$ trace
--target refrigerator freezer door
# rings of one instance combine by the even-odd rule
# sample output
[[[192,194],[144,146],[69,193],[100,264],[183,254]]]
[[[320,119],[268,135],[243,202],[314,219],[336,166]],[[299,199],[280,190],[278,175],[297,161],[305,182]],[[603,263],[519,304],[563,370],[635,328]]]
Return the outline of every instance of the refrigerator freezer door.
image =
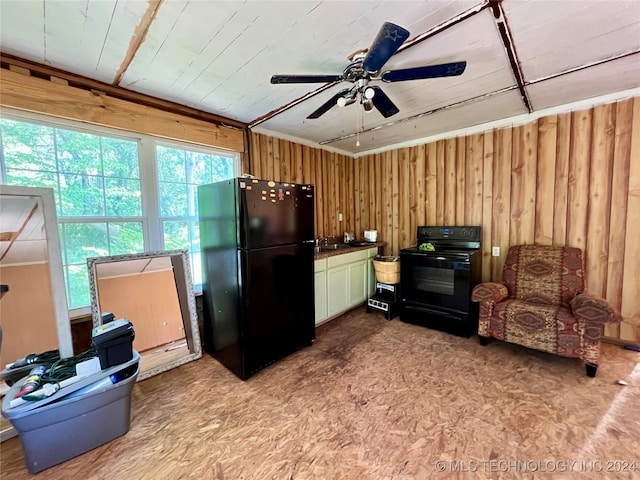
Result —
[[[262,180],[238,179],[239,184],[240,210],[240,222],[239,226],[240,248],[247,249],[262,248],[267,246],[293,244],[313,240],[314,236],[314,191],[312,185],[302,185]]]
[[[245,348],[245,375],[248,377],[265,366],[299,349],[312,343],[315,337],[314,275],[313,268],[313,244],[300,244],[254,250],[240,250],[239,255],[243,281],[241,288],[241,303],[244,307],[243,325]]]

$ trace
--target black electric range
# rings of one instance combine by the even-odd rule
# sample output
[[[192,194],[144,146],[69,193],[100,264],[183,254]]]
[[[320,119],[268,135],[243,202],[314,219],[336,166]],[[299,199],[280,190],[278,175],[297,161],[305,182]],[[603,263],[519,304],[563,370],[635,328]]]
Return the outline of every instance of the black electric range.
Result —
[[[477,331],[478,308],[476,303],[471,302],[471,290],[481,279],[481,226],[419,226],[417,234],[417,242],[416,246],[401,250],[401,291],[402,299],[400,311],[401,320],[452,333],[463,336],[469,336]]]

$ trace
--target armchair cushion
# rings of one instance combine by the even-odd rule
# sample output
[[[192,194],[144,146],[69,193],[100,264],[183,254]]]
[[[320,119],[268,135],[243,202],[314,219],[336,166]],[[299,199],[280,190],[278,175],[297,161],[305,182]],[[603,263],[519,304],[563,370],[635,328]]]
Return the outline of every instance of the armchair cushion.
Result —
[[[580,343],[578,335],[576,318],[572,315],[570,309],[561,305],[553,305],[539,304],[513,299],[496,304],[494,308],[494,314],[489,331],[490,336],[538,350],[574,358],[580,356]]]

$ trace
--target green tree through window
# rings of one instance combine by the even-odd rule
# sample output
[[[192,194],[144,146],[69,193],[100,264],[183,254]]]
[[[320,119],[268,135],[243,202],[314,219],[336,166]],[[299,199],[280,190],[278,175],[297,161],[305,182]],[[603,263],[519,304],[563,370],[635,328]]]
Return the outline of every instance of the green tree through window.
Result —
[[[190,253],[194,284],[201,284],[197,200],[197,185],[234,177],[238,172],[238,156],[232,153],[227,155],[182,144],[160,144],[150,137],[133,134],[108,134],[102,129],[82,129],[4,116],[0,120],[0,171],[3,183],[14,185],[48,187],[54,190],[61,242],[63,264],[69,308],[89,306],[89,296],[86,258],[91,257],[167,249],[187,249]],[[152,163],[143,168],[144,158],[154,159]],[[145,151],[154,153],[145,157]]]

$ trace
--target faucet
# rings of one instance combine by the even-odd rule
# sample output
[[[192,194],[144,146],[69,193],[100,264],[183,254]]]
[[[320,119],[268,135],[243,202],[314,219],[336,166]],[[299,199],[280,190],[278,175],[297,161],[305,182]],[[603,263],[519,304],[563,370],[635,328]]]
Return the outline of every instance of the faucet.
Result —
[[[329,243],[329,237],[327,236],[323,236],[325,237],[316,237],[315,240],[315,247],[320,246],[321,242],[323,244],[321,245],[327,246]]]

